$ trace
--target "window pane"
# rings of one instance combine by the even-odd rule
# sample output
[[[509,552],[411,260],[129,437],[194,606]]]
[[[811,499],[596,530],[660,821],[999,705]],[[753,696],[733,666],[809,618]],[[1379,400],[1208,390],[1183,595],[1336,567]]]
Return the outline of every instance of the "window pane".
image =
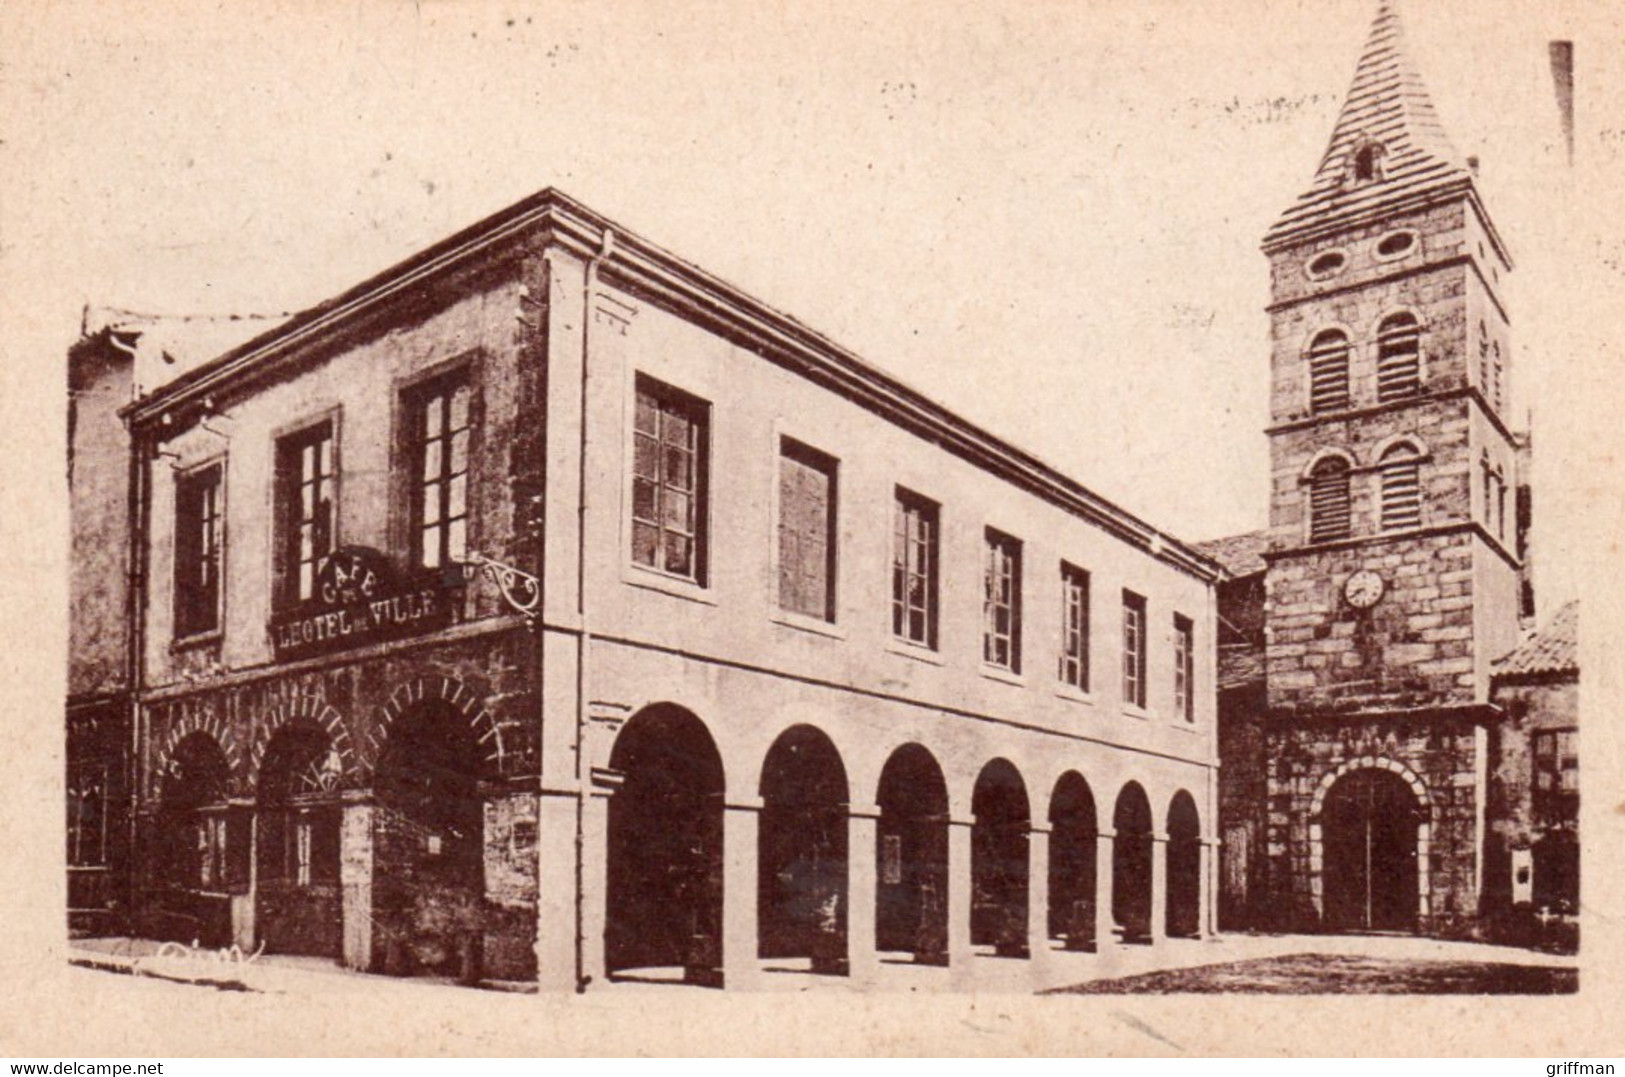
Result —
[[[468,454],[469,432],[465,429],[452,436],[451,441],[450,461],[448,470],[452,473],[463,473],[467,471],[468,465]]]
[[[633,557],[636,562],[644,565],[655,566],[659,535],[656,528],[646,523],[635,522],[633,526]]]
[[[634,475],[652,480],[659,478],[658,456],[659,452],[657,443],[639,435],[634,442]]]
[[[636,399],[634,428],[637,432],[653,436],[658,436],[658,413],[655,401],[651,396],[643,392],[639,392]]]
[[[651,521],[655,518],[656,506],[656,489],[654,483],[647,479],[639,477],[633,480],[633,504],[632,508],[634,519]]]
[[[450,480],[447,488],[448,498],[447,517],[452,518],[458,518],[466,515],[466,489],[467,479],[465,475],[460,475]]]
[[[449,523],[447,543],[447,561],[460,561],[466,556],[466,520],[457,518]]]
[[[667,571],[686,576],[692,574],[690,541],[682,535],[668,532],[665,537],[666,562],[665,567]]]

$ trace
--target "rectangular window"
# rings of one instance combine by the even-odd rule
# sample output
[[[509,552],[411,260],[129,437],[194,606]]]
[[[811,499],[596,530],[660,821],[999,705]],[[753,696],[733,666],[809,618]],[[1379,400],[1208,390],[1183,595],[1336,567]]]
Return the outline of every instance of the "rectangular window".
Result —
[[[837,463],[833,458],[785,437],[780,444],[778,545],[778,578],[779,606],[784,610],[828,622],[835,621],[836,518],[837,502]]]
[[[984,592],[984,662],[1012,672],[1020,672],[1021,616],[1021,542],[990,528],[985,533]]]
[[[314,596],[315,572],[320,561],[333,549],[335,474],[333,423],[323,422],[277,442],[277,475],[280,528],[278,574],[280,582],[279,602],[287,606],[308,600]]]
[[[467,551],[468,495],[472,393],[467,370],[462,369],[411,390],[407,403],[412,465],[412,558],[416,567],[440,569],[464,559]]]
[[[1090,676],[1089,649],[1089,574],[1084,570],[1063,562],[1061,566],[1061,614],[1062,634],[1059,664],[1059,676],[1062,682],[1085,692],[1089,690]]]
[[[939,509],[936,504],[898,487],[895,502],[893,560],[893,634],[898,638],[935,649],[937,642],[938,528]]]
[[[704,585],[706,569],[705,537],[708,404],[640,375],[636,387],[632,480],[631,530],[632,558],[637,564]]]
[[[1194,632],[1193,621],[1182,615],[1176,613],[1173,620],[1175,643],[1174,667],[1175,709],[1177,714],[1187,722],[1195,722],[1194,663]]]
[[[176,539],[174,612],[176,637],[186,637],[219,629],[221,586],[222,465],[215,464],[178,477],[176,491]]]
[[[1578,762],[1578,730],[1568,729],[1536,731],[1533,736],[1534,815],[1536,824],[1544,828],[1560,827],[1577,821],[1579,801]]]
[[[1123,593],[1123,699],[1125,703],[1142,708],[1146,705],[1147,642],[1146,637],[1146,598],[1125,589]]]

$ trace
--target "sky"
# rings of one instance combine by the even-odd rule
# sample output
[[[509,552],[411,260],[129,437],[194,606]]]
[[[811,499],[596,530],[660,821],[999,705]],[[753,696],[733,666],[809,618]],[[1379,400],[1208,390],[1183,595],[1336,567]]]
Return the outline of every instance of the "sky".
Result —
[[[0,168],[1,403],[10,495],[0,527],[36,526],[41,517],[16,502],[60,482],[63,357],[86,303],[165,313],[275,313],[307,307],[537,189],[553,186],[839,341],[877,365],[1173,534],[1193,541],[1261,527],[1267,515],[1267,265],[1257,246],[1268,225],[1311,181],[1375,12],[1375,0],[1232,0],[930,3],[358,3],[7,5],[0,15]],[[1594,506],[1620,502],[1614,465],[1575,408],[1623,398],[1611,339],[1625,267],[1617,190],[1625,133],[1619,125],[1625,10],[1604,2],[1402,1],[1413,51],[1457,150],[1481,157],[1483,194],[1520,267],[1512,276],[1514,415],[1534,415],[1541,567],[1556,598],[1579,593],[1605,529]],[[1580,135],[1577,167],[1564,166],[1545,44],[1554,37],[1576,41]],[[61,544],[37,543],[29,556],[59,566]]]

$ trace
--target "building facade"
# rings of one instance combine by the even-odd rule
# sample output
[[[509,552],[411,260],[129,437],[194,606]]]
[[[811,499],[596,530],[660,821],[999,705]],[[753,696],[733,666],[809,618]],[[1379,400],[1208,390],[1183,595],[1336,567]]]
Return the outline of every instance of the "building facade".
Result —
[[[1475,162],[1460,160],[1440,126],[1390,2],[1380,9],[1312,187],[1271,227],[1263,246],[1271,268],[1271,489],[1269,529],[1210,549],[1233,566],[1220,612],[1235,637],[1224,662],[1226,921],[1331,930],[1483,935],[1509,894],[1510,854],[1494,842],[1507,832],[1508,798],[1496,794],[1511,725],[1495,688],[1496,662],[1514,650],[1535,611],[1530,562],[1529,436],[1510,424],[1513,343],[1502,284],[1513,263],[1477,191]]]
[[[539,983],[564,991],[640,975],[747,986],[765,961],[863,978],[888,954],[968,974],[978,952],[1021,959],[1211,931],[1215,829],[1215,562],[921,396],[797,323],[549,189],[162,385],[100,400],[96,424],[125,456],[73,485],[76,537],[121,563],[130,591],[75,616],[118,626],[128,799],[126,921],[138,935],[326,957],[358,970]],[[116,373],[130,338],[97,333],[80,344]]]

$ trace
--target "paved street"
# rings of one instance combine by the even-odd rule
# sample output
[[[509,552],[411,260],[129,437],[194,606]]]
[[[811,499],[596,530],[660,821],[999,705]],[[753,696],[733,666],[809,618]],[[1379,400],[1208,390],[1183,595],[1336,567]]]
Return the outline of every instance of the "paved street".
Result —
[[[1237,935],[1201,940],[1164,940],[1154,947],[1118,946],[1103,954],[1048,952],[1038,962],[980,954],[967,970],[920,966],[901,959],[883,959],[869,986],[841,977],[815,976],[795,962],[763,961],[752,983],[735,985],[733,989],[766,992],[834,992],[1027,994],[1037,992],[1084,993],[1244,992],[1249,993],[1564,993],[1576,990],[1578,958],[1482,944],[1395,936]],[[279,956],[160,953],[158,943],[129,939],[89,939],[75,941],[72,961],[85,967],[225,990],[304,994],[354,990],[359,983],[377,991],[466,990],[447,981],[409,980],[350,973],[325,960]],[[591,987],[592,994],[642,994],[703,990],[681,984],[678,970],[653,970]],[[535,990],[527,984],[486,984],[487,989],[514,991]]]

